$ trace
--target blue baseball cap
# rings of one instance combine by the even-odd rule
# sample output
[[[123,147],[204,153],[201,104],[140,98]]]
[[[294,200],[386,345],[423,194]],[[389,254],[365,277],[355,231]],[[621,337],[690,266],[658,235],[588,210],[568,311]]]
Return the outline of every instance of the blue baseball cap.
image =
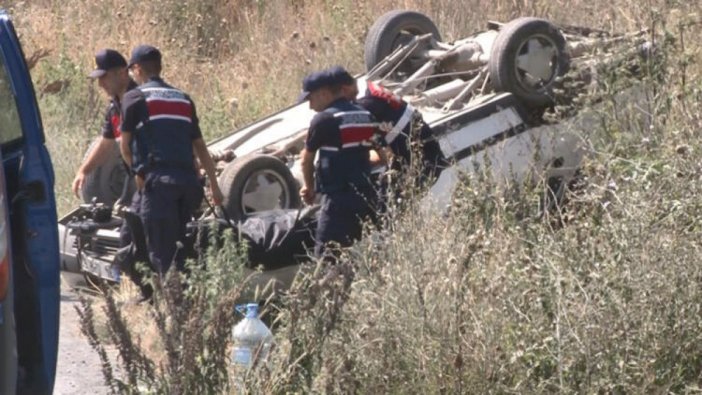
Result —
[[[348,71],[341,66],[336,65],[327,70],[337,84],[346,85],[355,84],[356,80]]]
[[[150,45],[139,45],[132,50],[131,57],[129,62],[128,67],[132,67],[135,63],[136,64],[149,61],[154,61],[161,62],[161,52],[157,48]]]
[[[96,69],[88,74],[88,78],[98,78],[106,74],[110,70],[115,68],[126,67],[127,63],[125,59],[118,51],[111,49],[102,49],[96,53],[95,58]]]
[[[331,73],[327,70],[324,70],[311,73],[304,78],[302,84],[303,91],[299,96],[297,102],[299,103],[303,102],[308,99],[309,95],[313,92],[323,87],[335,85],[336,81]]]

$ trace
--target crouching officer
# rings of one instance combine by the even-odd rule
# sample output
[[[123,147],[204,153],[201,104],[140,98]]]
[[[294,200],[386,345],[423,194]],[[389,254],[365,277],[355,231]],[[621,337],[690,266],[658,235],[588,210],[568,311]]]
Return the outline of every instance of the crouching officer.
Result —
[[[397,95],[375,82],[368,81],[366,93],[363,97],[356,99],[359,93],[357,82],[344,68],[337,66],[330,70],[334,77],[339,83],[343,96],[349,100],[356,100],[357,104],[371,113],[379,123],[390,124],[390,129],[384,134],[386,143],[392,151],[393,157],[391,168],[403,172],[412,164],[412,157],[418,154],[421,165],[419,174],[415,184],[423,185],[436,179],[442,170],[448,166],[448,162],[443,154],[432,130],[422,118],[420,113]]]
[[[320,215],[316,231],[315,255],[333,259],[334,253],[329,248],[328,244],[333,242],[345,248],[361,237],[363,220],[374,217],[373,209],[375,192],[370,181],[371,166],[369,156],[377,131],[376,124],[371,114],[342,97],[338,84],[330,70],[310,74],[304,79],[301,100],[308,99],[310,108],[317,112],[310,124],[302,156],[302,170],[304,178],[304,184],[299,193],[306,204],[314,203],[316,193],[321,193],[321,204]],[[318,161],[315,168],[314,159],[318,151]]]
[[[140,86],[126,94],[123,101],[123,114],[121,150],[124,159],[134,172],[137,186],[141,193],[140,212],[146,236],[149,258],[155,271],[163,275],[169,268],[172,262],[176,262],[178,269],[182,269],[184,254],[176,245],[185,239],[186,226],[201,203],[203,192],[193,161],[193,153],[197,156],[209,179],[212,199],[216,205],[221,204],[222,195],[217,183],[214,164],[203,140],[193,101],[184,92],[167,84],[160,78],[161,68],[161,53],[154,46],[142,45],[133,49],[129,67]]]
[[[101,49],[95,56],[96,69],[91,72],[88,77],[97,81],[99,86],[111,99],[105,114],[101,132],[101,137],[95,147],[86,157],[76,173],[72,186],[73,193],[78,197],[78,192],[83,188],[86,177],[97,167],[103,163],[115,143],[120,138],[121,108],[121,100],[126,92],[136,88],[137,84],[129,77],[127,69],[127,61],[118,51],[111,49]],[[128,204],[131,200],[130,179],[126,179],[123,194],[120,200],[122,204]]]
[[[96,146],[89,153],[79,168],[73,181],[72,188],[77,197],[78,191],[83,188],[86,177],[97,167],[102,164],[109,154],[112,147],[119,142],[121,136],[120,127],[122,115],[122,109],[121,102],[126,92],[136,89],[137,83],[129,77],[126,60],[118,51],[111,49],[101,49],[95,56],[96,69],[91,72],[87,77],[97,80],[98,85],[112,98],[105,114],[100,138]],[[139,197],[134,192],[134,183],[130,176],[125,177],[122,194],[116,203],[123,206],[133,204],[133,193],[135,199]],[[120,247],[126,246],[132,241],[125,223],[120,230]]]

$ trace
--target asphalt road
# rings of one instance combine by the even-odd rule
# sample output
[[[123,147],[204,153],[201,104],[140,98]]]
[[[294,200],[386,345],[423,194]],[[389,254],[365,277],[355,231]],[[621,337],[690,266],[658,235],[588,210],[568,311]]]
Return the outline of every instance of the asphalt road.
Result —
[[[75,284],[76,278],[68,279],[62,272],[60,335],[56,381],[54,389],[54,395],[81,395],[106,394],[110,391],[104,384],[99,358],[80,331],[79,318],[75,309],[79,304],[78,294],[71,289],[71,284]]]

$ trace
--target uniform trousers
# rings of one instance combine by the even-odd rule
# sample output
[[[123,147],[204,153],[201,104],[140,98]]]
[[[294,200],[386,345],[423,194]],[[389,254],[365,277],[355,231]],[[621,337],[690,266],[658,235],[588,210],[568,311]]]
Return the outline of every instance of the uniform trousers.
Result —
[[[146,176],[140,204],[140,214],[144,227],[150,261],[155,271],[161,274],[165,274],[174,262],[178,270],[184,270],[185,251],[182,246],[185,239],[187,223],[191,220],[195,212],[200,206],[204,193],[202,186],[194,170],[174,168],[159,168],[148,172]]]
[[[333,243],[341,247],[348,247],[355,241],[361,239],[363,222],[367,220],[373,221],[375,217],[375,191],[371,190],[361,192],[350,190],[322,194],[320,213],[315,235],[315,256],[333,260],[337,252],[328,244]]]

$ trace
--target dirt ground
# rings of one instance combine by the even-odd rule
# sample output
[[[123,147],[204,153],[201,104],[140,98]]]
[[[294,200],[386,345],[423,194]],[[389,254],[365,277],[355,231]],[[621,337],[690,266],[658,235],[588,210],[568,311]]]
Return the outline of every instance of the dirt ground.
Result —
[[[87,340],[80,331],[79,318],[75,308],[79,303],[78,295],[71,287],[80,280],[62,272],[60,332],[58,359],[56,380],[54,390],[54,395],[79,395],[106,394],[110,391],[104,384],[98,356],[89,345]]]

